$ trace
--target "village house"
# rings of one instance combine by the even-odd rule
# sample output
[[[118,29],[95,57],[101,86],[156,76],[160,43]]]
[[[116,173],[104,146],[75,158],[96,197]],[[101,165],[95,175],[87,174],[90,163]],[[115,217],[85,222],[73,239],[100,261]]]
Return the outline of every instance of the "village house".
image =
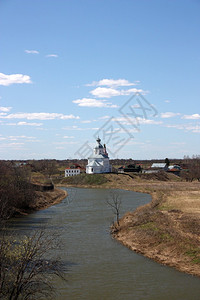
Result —
[[[143,173],[156,173],[160,171],[167,171],[168,169],[168,167],[166,163],[153,163],[149,169],[145,170],[143,170]]]
[[[69,167],[65,169],[65,177],[73,176],[78,175],[83,172],[85,172],[85,168],[84,170],[80,165],[76,164],[75,164],[73,165],[72,165]]]
[[[179,165],[170,165],[168,168],[167,172],[172,173],[175,175],[178,175],[179,176],[182,169],[181,168]]]
[[[102,146],[101,141],[101,140],[98,136],[96,148],[94,148],[93,155],[91,155],[88,159],[88,163],[86,167],[86,172],[87,174],[104,173],[108,173],[112,171],[112,168],[110,164],[108,154],[106,149],[106,145]]]
[[[65,170],[65,177],[74,176],[80,174],[80,168],[75,169],[67,168]]]

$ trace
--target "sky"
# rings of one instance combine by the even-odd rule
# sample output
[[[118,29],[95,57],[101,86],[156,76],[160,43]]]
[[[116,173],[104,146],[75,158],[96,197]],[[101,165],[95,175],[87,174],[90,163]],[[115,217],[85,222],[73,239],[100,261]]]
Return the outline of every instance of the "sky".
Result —
[[[12,160],[43,159],[58,159],[87,158],[95,145],[98,136],[106,145],[110,158],[155,159],[180,158],[185,156],[199,155],[200,141],[200,0],[194,0],[37,0],[0,0],[0,159]]]

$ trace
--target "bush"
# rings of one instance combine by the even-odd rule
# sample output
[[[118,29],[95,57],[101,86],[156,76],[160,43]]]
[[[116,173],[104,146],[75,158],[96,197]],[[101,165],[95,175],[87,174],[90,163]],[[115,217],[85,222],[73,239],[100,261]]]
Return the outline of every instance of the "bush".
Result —
[[[54,289],[52,285],[52,276],[57,276],[63,279],[66,269],[59,258],[46,260],[47,257],[51,257],[51,251],[59,248],[59,242],[56,236],[48,236],[44,230],[34,232],[31,236],[27,236],[13,240],[14,233],[10,236],[6,236],[5,231],[1,231],[0,240],[0,299],[8,299],[12,300],[23,299],[52,299]]]

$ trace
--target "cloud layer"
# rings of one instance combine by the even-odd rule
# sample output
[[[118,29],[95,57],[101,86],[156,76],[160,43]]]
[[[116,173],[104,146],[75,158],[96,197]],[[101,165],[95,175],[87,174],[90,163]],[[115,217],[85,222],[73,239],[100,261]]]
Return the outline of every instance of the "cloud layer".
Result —
[[[17,119],[38,120],[47,120],[60,119],[64,120],[69,119],[77,119],[81,118],[79,116],[75,116],[71,114],[70,115],[66,115],[57,113],[14,113],[16,114],[1,115],[0,113],[0,118],[7,119]]]

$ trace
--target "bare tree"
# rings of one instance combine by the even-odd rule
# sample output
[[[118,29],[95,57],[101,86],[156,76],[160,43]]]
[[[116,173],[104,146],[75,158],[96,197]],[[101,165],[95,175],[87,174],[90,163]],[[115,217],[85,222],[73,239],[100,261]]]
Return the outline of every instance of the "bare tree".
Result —
[[[32,185],[31,186],[29,172],[25,169],[16,166],[11,163],[0,161],[0,219],[6,219],[10,217],[19,209],[24,209],[29,208],[30,203],[34,200],[36,195]]]
[[[189,157],[184,159],[185,170],[184,168],[181,172],[181,177],[185,179],[187,181],[192,181],[196,180],[200,181],[200,160],[199,156],[197,156],[193,155],[193,158],[189,158]]]
[[[115,191],[111,191],[109,196],[107,200],[107,204],[111,207],[116,217],[116,221],[118,226],[120,225],[119,221],[119,217],[121,204],[121,197],[119,193]]]
[[[22,239],[12,240],[10,236],[6,236],[6,231],[1,231],[0,242],[0,299],[12,300],[23,299],[52,299],[55,291],[52,285],[52,277],[57,276],[65,280],[64,274],[66,270],[64,266],[59,258],[51,259],[53,249],[58,248],[57,243],[58,239],[54,236],[47,236],[44,230],[40,231],[36,231],[32,236],[27,237],[27,236]]]

